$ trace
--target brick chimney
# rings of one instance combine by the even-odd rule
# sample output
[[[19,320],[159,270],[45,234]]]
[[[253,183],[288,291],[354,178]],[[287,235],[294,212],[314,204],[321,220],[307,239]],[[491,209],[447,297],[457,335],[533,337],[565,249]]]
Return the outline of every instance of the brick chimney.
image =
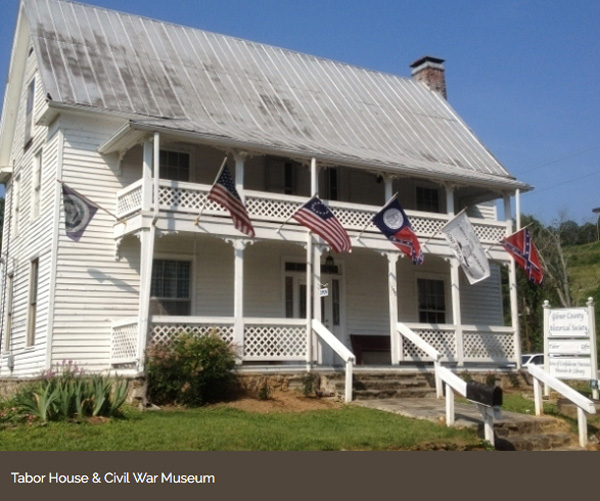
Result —
[[[447,99],[445,77],[444,61],[445,60],[429,56],[425,56],[417,60],[410,65],[412,69],[412,78],[419,82],[423,83],[431,90],[438,93],[445,99]]]

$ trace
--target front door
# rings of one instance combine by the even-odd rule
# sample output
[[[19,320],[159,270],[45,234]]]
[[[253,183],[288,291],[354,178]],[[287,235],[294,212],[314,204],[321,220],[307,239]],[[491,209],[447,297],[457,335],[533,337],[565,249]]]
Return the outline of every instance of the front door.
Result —
[[[345,321],[343,310],[343,290],[342,275],[322,273],[321,278],[320,296],[321,306],[321,321],[325,327],[333,333],[339,339],[347,345],[343,335]],[[289,318],[306,318],[306,273],[298,272],[287,272],[285,276],[285,315]],[[331,364],[335,358],[330,348],[319,350],[319,358],[322,363]]]

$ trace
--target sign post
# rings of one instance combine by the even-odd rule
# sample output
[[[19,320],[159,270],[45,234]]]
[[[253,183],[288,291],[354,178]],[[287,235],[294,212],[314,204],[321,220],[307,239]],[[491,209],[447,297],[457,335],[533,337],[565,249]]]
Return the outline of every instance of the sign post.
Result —
[[[594,400],[598,400],[598,371],[594,306],[593,298],[589,297],[586,308],[574,308],[551,309],[548,301],[544,301],[544,336],[545,370],[553,376],[562,380],[587,380],[591,386]],[[545,395],[549,396],[549,388],[545,386],[544,391]]]

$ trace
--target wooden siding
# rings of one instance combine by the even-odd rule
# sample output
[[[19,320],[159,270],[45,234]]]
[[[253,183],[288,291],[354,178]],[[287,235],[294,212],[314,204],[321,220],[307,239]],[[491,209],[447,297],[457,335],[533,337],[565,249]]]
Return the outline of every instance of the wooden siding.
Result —
[[[36,125],[35,121],[46,108],[41,81],[38,76],[35,57],[29,57],[26,64],[16,122],[15,139],[12,146],[13,177],[6,187],[3,253],[6,263],[2,268],[2,291],[8,273],[14,273],[12,329],[9,352],[4,352],[0,364],[0,376],[12,375],[6,366],[6,355],[10,354],[14,357],[15,367],[12,376],[35,375],[46,369],[47,335],[49,324],[49,306],[52,263],[52,234],[54,226],[54,195],[56,187],[56,177],[59,137],[56,123],[47,128]],[[34,341],[31,346],[27,346],[27,334],[29,319],[30,271],[32,259],[39,259],[37,302]],[[32,138],[28,146],[24,147],[25,110],[28,86],[32,79],[36,80],[34,100]],[[35,215],[32,207],[35,157],[41,152],[42,156],[39,215]],[[15,179],[18,179],[18,221],[14,221]],[[6,310],[2,308],[2,314],[6,316]],[[15,223],[18,229],[15,233]]]
[[[119,260],[115,259],[115,242],[113,236],[114,217],[99,209],[78,243],[68,238],[64,231],[64,215],[61,207],[59,221],[58,252],[56,272],[54,328],[52,346],[52,359],[55,364],[63,360],[77,359],[79,364],[91,370],[108,369],[108,364],[111,338],[111,322],[120,318],[136,316],[139,308],[139,242],[133,237],[122,243]],[[115,209],[115,194],[125,184],[118,176],[117,159],[113,156],[104,158],[95,151],[115,124],[81,118],[65,119],[63,121],[64,144],[62,180],[70,186],[101,206],[114,213]]]

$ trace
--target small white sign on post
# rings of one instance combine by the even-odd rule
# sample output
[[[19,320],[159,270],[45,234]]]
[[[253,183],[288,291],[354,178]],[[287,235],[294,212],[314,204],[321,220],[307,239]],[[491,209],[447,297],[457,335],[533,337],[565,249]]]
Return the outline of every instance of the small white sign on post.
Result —
[[[594,399],[598,399],[597,355],[594,304],[591,297],[587,302],[587,307],[581,308],[550,309],[548,301],[544,302],[544,315],[545,369],[554,377],[565,380],[588,380],[593,390]]]

